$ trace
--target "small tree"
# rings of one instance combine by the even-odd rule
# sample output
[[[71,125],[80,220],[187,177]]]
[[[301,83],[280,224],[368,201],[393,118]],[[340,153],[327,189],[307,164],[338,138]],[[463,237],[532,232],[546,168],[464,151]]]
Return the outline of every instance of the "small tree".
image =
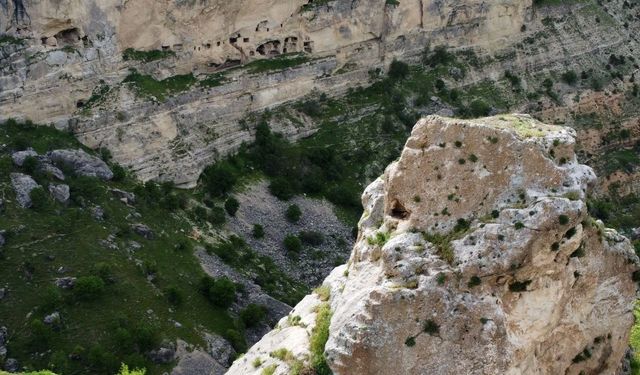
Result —
[[[252,236],[257,239],[262,238],[263,238],[265,234],[263,226],[259,224],[255,224],[253,225]]]
[[[105,283],[100,277],[94,276],[85,276],[77,279],[76,283],[74,287],[74,294],[78,299],[83,300],[94,300],[101,296],[104,291],[105,287]]]
[[[302,243],[299,237],[298,237],[294,235],[287,235],[284,239],[283,243],[285,247],[288,252],[296,253],[296,254],[300,252],[302,248]]]
[[[239,208],[239,201],[235,198],[233,197],[229,197],[225,202],[224,207],[227,213],[232,216],[236,216],[235,215]]]
[[[266,318],[267,310],[265,306],[254,304],[250,304],[240,312],[240,317],[244,323],[248,327],[252,327],[256,326],[260,323]]]
[[[33,209],[41,211],[49,208],[50,204],[50,200],[47,194],[42,187],[38,187],[30,191],[30,197],[32,204]]]
[[[391,64],[389,70],[388,74],[390,78],[397,79],[403,79],[407,77],[409,73],[409,66],[405,63],[394,59]]]
[[[300,220],[302,212],[298,205],[294,204],[291,204],[287,209],[285,213],[287,220],[292,223],[296,223]]]

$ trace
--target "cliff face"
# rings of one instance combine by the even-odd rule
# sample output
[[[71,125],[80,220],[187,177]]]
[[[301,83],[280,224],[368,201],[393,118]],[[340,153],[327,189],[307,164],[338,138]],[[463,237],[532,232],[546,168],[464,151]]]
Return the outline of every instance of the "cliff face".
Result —
[[[282,1],[272,0],[223,2],[210,0],[197,2],[138,0],[43,1],[12,0],[0,3],[0,28],[25,40],[20,44],[1,45],[0,52],[1,73],[0,118],[14,117],[53,123],[58,127],[71,129],[87,146],[110,148],[117,161],[130,167],[144,180],[157,178],[192,187],[204,166],[236,149],[240,143],[252,139],[251,130],[243,127],[241,121],[245,116],[320,91],[339,96],[351,87],[367,84],[370,70],[385,66],[395,57],[412,59],[419,55],[427,44],[461,47],[475,46],[490,51],[501,49],[515,40],[526,20],[532,17],[531,0],[475,1],[402,1],[394,5],[381,0],[347,1]],[[132,67],[159,80],[191,72],[200,80],[213,73],[225,72],[225,78],[213,88],[195,85],[165,101],[136,96],[131,84],[124,82]],[[283,71],[271,72],[231,71],[227,69],[256,60],[267,59],[290,53],[302,53],[308,61]],[[123,60],[123,52],[129,48],[143,51],[162,50],[166,58],[153,61]],[[277,130],[294,139],[302,131],[281,126]]]
[[[591,168],[577,163],[574,152],[575,132],[569,128],[545,125],[523,115],[508,115],[473,121],[454,120],[431,116],[417,122],[399,160],[389,166],[383,176],[371,184],[362,196],[365,212],[359,224],[359,235],[348,264],[335,269],[318,292],[303,299],[285,319],[232,366],[228,374],[260,373],[264,367],[276,368],[275,374],[287,374],[291,368],[318,365],[317,335],[330,316],[324,356],[335,374],[445,374],[468,373],[503,374],[616,374],[626,349],[636,295],[635,274],[640,263],[627,239],[590,218],[586,211],[585,194],[596,178]]]

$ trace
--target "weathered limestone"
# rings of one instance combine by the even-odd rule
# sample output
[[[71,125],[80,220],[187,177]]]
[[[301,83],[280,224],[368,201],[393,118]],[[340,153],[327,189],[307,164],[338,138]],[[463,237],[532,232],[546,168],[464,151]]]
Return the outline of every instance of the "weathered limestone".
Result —
[[[365,211],[359,225],[359,236],[348,264],[335,269],[323,284],[332,292],[329,301],[332,312],[329,338],[323,351],[334,374],[576,374],[584,373],[615,374],[626,351],[636,295],[635,277],[640,263],[627,239],[588,217],[584,194],[596,178],[590,168],[577,163],[574,154],[575,132],[568,128],[545,125],[523,115],[510,115],[470,121],[428,117],[417,122],[399,160],[388,167],[384,175],[369,186],[362,197]],[[281,348],[289,349],[296,359],[308,364],[310,334],[314,326],[320,299],[314,294],[302,300],[295,310],[232,366],[227,374],[259,374],[264,365],[277,364],[276,374],[286,374],[294,361],[282,361],[267,354]],[[253,367],[255,357],[266,360],[262,366]],[[291,321],[308,323],[293,326]]]

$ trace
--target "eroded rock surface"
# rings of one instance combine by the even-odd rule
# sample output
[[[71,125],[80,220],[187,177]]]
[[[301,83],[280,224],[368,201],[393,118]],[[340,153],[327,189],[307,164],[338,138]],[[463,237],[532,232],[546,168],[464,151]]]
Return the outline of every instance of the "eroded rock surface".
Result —
[[[584,196],[596,177],[589,167],[577,163],[574,154],[575,132],[568,128],[545,125],[521,114],[469,121],[429,117],[417,122],[399,160],[389,166],[382,177],[371,184],[362,196],[365,211],[359,225],[359,236],[348,264],[335,269],[324,283],[331,296],[326,303],[316,294],[304,298],[278,326],[233,364],[228,374],[258,374],[267,366],[276,366],[275,374],[285,374],[301,362],[310,367],[310,341],[322,304],[331,308],[329,335],[324,352],[329,366],[335,374],[616,374],[627,349],[636,295],[634,276],[640,264],[627,239],[588,216]],[[284,347],[294,356],[281,360],[269,354]]]

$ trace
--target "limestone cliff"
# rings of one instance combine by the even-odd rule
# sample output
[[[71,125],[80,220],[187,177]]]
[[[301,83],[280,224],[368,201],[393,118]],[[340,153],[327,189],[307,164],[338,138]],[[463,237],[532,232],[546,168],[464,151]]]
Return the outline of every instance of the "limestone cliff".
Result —
[[[275,369],[275,375],[319,364],[318,332],[328,327],[328,339],[323,349],[327,364],[335,374],[616,374],[627,347],[636,296],[636,278],[640,263],[628,240],[587,215],[585,194],[596,179],[592,169],[575,161],[575,132],[569,128],[542,124],[525,115],[508,115],[472,121],[428,117],[417,122],[399,160],[388,167],[383,176],[369,186],[362,197],[365,211],[359,225],[359,235],[348,264],[335,269],[316,293],[308,296],[271,332],[234,363],[227,374],[259,374],[265,368]]]

